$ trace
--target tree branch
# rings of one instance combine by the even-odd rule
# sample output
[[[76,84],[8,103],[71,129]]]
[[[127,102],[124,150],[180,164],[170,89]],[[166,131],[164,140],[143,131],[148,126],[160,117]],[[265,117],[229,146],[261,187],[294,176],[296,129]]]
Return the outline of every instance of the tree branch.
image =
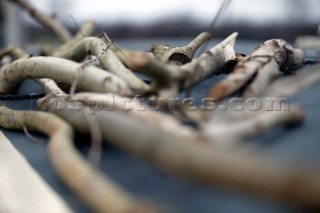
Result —
[[[5,66],[0,70],[0,93],[7,93],[12,91],[24,80],[29,78],[33,79],[42,78],[49,78],[66,83],[71,84],[73,81],[77,72],[81,72],[79,78],[78,85],[80,89],[99,92],[113,92],[126,95],[130,95],[131,91],[123,80],[116,76],[98,68],[89,65],[87,66],[67,60],[53,57],[33,57],[29,58],[25,58],[14,61],[13,63]]]
[[[57,36],[62,42],[64,42],[68,41],[71,37],[71,35],[67,28],[64,27],[61,23],[56,20],[55,20],[50,16],[43,13],[30,4],[25,0],[7,0],[18,5],[25,10],[36,20],[42,25]]]
[[[50,136],[48,147],[49,156],[53,165],[61,177],[75,193],[76,193],[90,206],[97,212],[113,213],[114,212],[154,212],[151,207],[135,199],[118,186],[111,180],[92,167],[76,150],[72,142],[74,135],[72,127],[62,120],[54,115],[43,112],[19,111],[12,110],[3,106],[0,106],[0,124],[2,127],[21,130],[26,125],[30,130],[39,131]]]

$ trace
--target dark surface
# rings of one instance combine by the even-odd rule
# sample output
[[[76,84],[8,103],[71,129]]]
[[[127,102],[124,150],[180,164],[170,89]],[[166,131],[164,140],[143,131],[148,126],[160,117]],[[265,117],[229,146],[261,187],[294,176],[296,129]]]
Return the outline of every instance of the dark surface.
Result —
[[[244,193],[236,192],[215,187],[208,187],[186,181],[180,178],[169,176],[154,168],[142,161],[127,155],[109,146],[105,145],[103,152],[101,169],[108,175],[130,192],[137,196],[150,199],[155,202],[167,212],[181,212],[192,213],[196,212],[209,213],[215,212],[224,213],[251,213],[303,212],[285,205],[272,202],[250,196]],[[306,115],[305,122],[296,128],[282,128],[273,129],[266,133],[243,144],[243,149],[260,149],[282,161],[287,161],[293,164],[320,167],[320,143],[319,139],[320,133],[320,84],[317,84],[291,99],[291,104],[297,104],[303,107]],[[26,137],[24,133],[6,130],[1,128],[5,135],[12,141],[14,145],[40,174],[67,202],[75,211],[81,213],[90,212],[58,178],[49,161],[46,151],[46,144],[36,143]],[[224,78],[223,74],[213,76],[200,84],[192,90],[191,96],[199,99],[205,97],[208,88],[214,83]],[[10,101],[0,101],[10,107],[16,109],[35,110],[35,100],[12,100]],[[18,94],[41,93],[41,89],[31,79],[23,83],[17,92]],[[119,42],[122,46],[129,48],[139,47],[145,51],[152,44],[145,41],[143,43],[137,42],[133,43]],[[257,43],[240,43],[236,47],[237,52],[249,53]],[[77,141],[80,150],[85,156],[88,150],[88,145],[80,142],[90,141],[88,137],[78,136]],[[184,45],[186,41],[180,40],[170,44]],[[46,139],[43,135],[34,135],[39,138]],[[316,57],[310,53],[309,57]]]

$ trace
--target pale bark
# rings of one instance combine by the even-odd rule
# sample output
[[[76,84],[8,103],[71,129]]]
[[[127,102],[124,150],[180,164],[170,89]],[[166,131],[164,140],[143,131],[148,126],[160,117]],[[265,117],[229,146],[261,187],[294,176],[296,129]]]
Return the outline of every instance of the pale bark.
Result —
[[[320,36],[318,35],[316,36],[298,36],[295,41],[295,45],[300,48],[306,49],[319,50],[320,48]]]
[[[7,138],[0,131],[0,208],[0,212],[24,212],[43,213],[41,212],[60,213],[64,213],[73,212],[67,205],[50,187],[38,174],[30,165],[26,160],[15,148]]]
[[[295,168],[285,165],[281,165],[277,162],[265,158],[258,153],[244,153],[236,151],[236,149],[223,149],[218,146],[213,148],[203,143],[192,144],[188,139],[182,141],[173,136],[166,134],[138,119],[116,111],[111,112],[101,111],[96,111],[95,115],[102,131],[103,136],[108,142],[117,147],[150,162],[161,169],[173,174],[185,176],[210,185],[218,185],[234,189],[241,190],[265,197],[286,201],[301,207],[314,207],[318,205],[320,201],[319,172],[311,169]],[[62,114],[70,114],[73,119],[68,121],[77,129],[88,128],[83,126],[84,115],[69,108],[65,108],[62,110],[57,110],[51,109],[53,113]],[[122,130],[126,130],[125,135]]]
[[[133,74],[130,70],[125,67],[112,51],[109,47],[110,45],[106,43],[102,40],[98,38],[92,37],[82,39],[69,49],[66,49],[61,52],[55,52],[55,56],[73,60],[80,61],[84,59],[86,55],[90,55],[91,54],[96,56],[103,68],[125,80],[130,87],[134,89],[144,91],[148,90],[149,86]]]
[[[152,83],[152,91],[158,91],[159,97],[166,98],[171,98],[176,97],[180,89],[184,89],[189,88],[202,81],[223,67],[227,61],[235,59],[235,53],[233,48],[237,34],[238,33],[234,33],[217,45],[208,51],[204,53],[198,58],[189,63],[179,67],[179,66],[172,64],[167,64],[155,59],[144,53],[134,52],[129,53],[126,58],[127,64],[132,70],[136,70],[150,76],[154,80]]]
[[[0,58],[5,57],[3,56],[9,55],[14,58],[26,58],[30,56],[29,54],[28,54],[22,49],[18,47],[10,45],[11,46],[9,46],[5,48],[0,50]]]
[[[154,127],[164,134],[166,134],[177,137],[181,140],[190,140],[194,143],[201,142],[209,142],[201,136],[199,132],[192,128],[183,124],[177,119],[169,115],[162,112],[158,112],[146,105],[141,102],[143,101],[136,98],[131,98],[123,97],[113,94],[83,93],[77,93],[71,96],[63,95],[55,95],[41,99],[38,103],[38,108],[41,110],[46,110],[54,113],[60,116],[67,121],[71,121],[75,120],[74,114],[65,113],[63,107],[61,109],[57,109],[57,107],[65,106],[74,109],[77,111],[92,114],[94,114],[98,111],[119,111],[142,121],[149,125]],[[77,125],[81,125],[81,132],[87,134],[91,133],[90,132],[86,122],[79,121]],[[50,94],[55,94],[56,88]],[[90,110],[85,110],[89,106]],[[67,100],[72,102],[68,104]]]
[[[191,62],[193,58],[194,54],[198,49],[198,48],[206,42],[211,38],[211,34],[207,32],[202,32],[204,33],[199,34],[196,38],[187,45],[183,47],[173,47],[166,45],[153,45],[151,49],[151,51],[155,56],[157,58],[161,61],[165,63],[173,63],[178,65],[182,65]]]
[[[267,90],[262,94],[262,97],[268,98],[281,98],[293,96],[314,84],[320,81],[320,65],[314,65],[304,69],[300,72],[296,73],[295,75],[289,76],[285,78],[279,79],[277,80],[269,86]]]
[[[266,88],[279,74],[280,67],[285,66],[289,68],[292,68],[302,64],[304,59],[304,55],[303,50],[295,49],[281,39],[273,39],[267,41],[255,49],[250,56],[244,62],[240,62],[235,68],[233,72],[224,80],[211,88],[209,91],[208,97],[212,98],[216,100],[220,100],[234,93],[243,87],[247,82],[253,78],[253,81],[246,89],[243,96],[248,97],[259,96]]]
[[[58,48],[54,51],[53,55],[57,52],[62,52],[60,51],[66,50],[70,48],[76,44],[78,42],[79,42],[86,37],[91,36],[94,31],[95,27],[95,23],[91,21],[86,21],[81,27],[75,36],[63,44]]]
[[[79,89],[100,92],[112,92],[125,95],[130,95],[131,91],[127,85],[123,80],[116,76],[98,68],[89,65],[85,67],[81,64],[64,59],[49,57],[33,57],[29,58],[25,58],[14,61],[12,64],[4,66],[0,71],[0,93],[7,93],[12,92],[24,79],[50,78],[57,81],[70,84],[74,81],[77,74],[79,74],[78,85]]]
[[[111,213],[120,212],[154,212],[151,207],[148,206],[135,199],[114,183],[114,182],[94,168],[77,152],[73,143],[74,133],[72,127],[61,119],[54,115],[44,112],[18,111],[12,110],[3,106],[0,106],[0,125],[3,127],[13,129],[21,129],[26,126],[29,130],[41,132],[50,136],[48,147],[49,156],[53,165],[61,177],[73,191],[81,197],[83,201],[87,203],[94,211],[101,212]]]
[[[235,59],[235,55],[234,46],[236,38],[239,33],[233,33],[219,44],[202,54],[201,54],[199,58],[195,59],[191,62],[180,67],[182,70],[188,72],[188,77],[183,84],[183,88],[189,88],[202,81],[216,72],[220,69],[229,61]]]
[[[63,42],[64,42],[68,41],[71,37],[71,35],[67,28],[64,27],[59,21],[55,20],[52,16],[45,14],[37,9],[27,1],[25,0],[7,0],[14,3],[18,5],[28,12],[32,17],[42,25],[52,32],[54,34]]]
[[[287,105],[288,104],[277,99],[270,99],[270,100],[261,98],[258,104],[261,104],[261,108],[259,105],[255,110],[254,108],[248,109],[244,105],[242,110],[238,109],[240,105],[225,105],[227,109],[226,111],[222,111],[211,114],[208,119],[200,124],[203,136],[219,142],[219,145],[228,146],[239,146],[247,139],[264,133],[275,127],[282,126],[291,126],[300,124],[304,119],[304,113],[300,107]],[[244,98],[242,105],[245,102]],[[222,103],[226,104],[226,102]]]

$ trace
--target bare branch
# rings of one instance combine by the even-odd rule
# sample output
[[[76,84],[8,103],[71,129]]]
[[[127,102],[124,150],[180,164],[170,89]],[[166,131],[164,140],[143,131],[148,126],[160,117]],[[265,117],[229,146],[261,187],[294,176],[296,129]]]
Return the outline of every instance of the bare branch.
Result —
[[[76,73],[83,65],[64,59],[49,57],[33,57],[16,60],[12,64],[4,66],[0,71],[0,93],[7,93],[12,91],[24,80],[28,78],[34,79],[41,78],[49,78],[66,83],[70,84],[73,82]],[[78,88],[86,90],[100,92],[112,92],[126,95],[130,95],[131,92],[127,85],[123,80],[116,76],[98,68],[91,66],[86,66],[81,69]]]
[[[304,69],[300,72],[299,72],[294,75],[281,79],[279,79],[272,84],[270,86],[263,94],[262,97],[266,97],[279,98],[289,97],[297,94],[313,84],[320,81],[320,65],[314,65]]]
[[[151,51],[155,56],[157,58],[161,61],[165,63],[166,63],[170,62],[178,65],[182,65],[191,62],[195,52],[197,51],[197,49],[211,38],[211,34],[206,32],[204,32],[200,34],[192,41],[186,46],[182,47],[173,47],[166,45],[154,45],[152,46]]]
[[[165,171],[179,175],[186,176],[210,185],[218,185],[246,191],[262,196],[289,202],[300,207],[314,207],[318,205],[320,201],[319,177],[320,173],[312,169],[291,167],[287,165],[282,165],[270,159],[264,158],[262,154],[256,153],[246,153],[240,152],[235,149],[225,149],[218,146],[211,148],[206,144],[201,143],[193,144],[193,140],[180,140],[174,136],[165,134],[157,128],[155,128],[138,119],[121,112],[96,111],[94,115],[97,119],[101,128],[104,139],[119,148],[146,160]],[[51,109],[54,113],[61,115],[62,113],[67,114],[75,119],[68,121],[79,130],[83,127],[82,120],[85,119],[81,113],[70,111],[67,107],[59,111]],[[127,134],[122,134],[125,128]]]
[[[64,51],[55,53],[55,56],[73,60],[80,61],[84,59],[87,54],[91,54],[96,55],[101,65],[107,70],[122,78],[129,84],[131,88],[144,91],[148,90],[149,86],[137,77],[121,63],[114,53],[109,48],[108,44],[98,38],[93,37],[89,37],[83,39],[75,44],[71,49],[65,49]]]
[[[153,209],[141,202],[135,199],[118,186],[111,180],[92,167],[76,150],[73,144],[74,133],[71,126],[59,118],[54,115],[43,112],[36,112],[18,111],[12,110],[3,106],[0,106],[0,125],[3,127],[13,129],[21,129],[26,125],[30,130],[39,131],[50,136],[48,147],[49,156],[53,165],[62,178],[74,192],[78,194],[83,200],[97,212],[154,212]]]
[[[25,10],[36,20],[45,27],[52,32],[63,42],[64,42],[68,41],[71,37],[71,35],[67,28],[64,27],[61,23],[56,20],[55,20],[49,15],[47,15],[43,13],[37,9],[32,5],[27,2],[29,1],[23,0],[7,0],[14,3],[18,5]]]
[[[76,43],[80,41],[84,38],[88,36],[91,36],[94,31],[95,27],[95,26],[94,22],[90,21],[86,21],[81,27],[75,36],[66,42],[58,48],[51,54],[49,55],[53,55],[57,52],[61,52],[70,48],[76,44]]]
[[[290,68],[301,65],[304,59],[304,55],[303,50],[295,49],[288,44],[284,41],[280,39],[273,39],[267,41],[258,47],[252,52],[251,56],[247,58],[244,62],[239,63],[235,68],[233,72],[224,80],[218,84],[212,87],[209,91],[208,97],[212,98],[216,100],[220,100],[232,94],[240,89],[251,79],[257,74],[256,80],[245,90],[244,97],[249,97],[254,95],[259,96],[271,82],[274,78],[278,76],[278,73],[281,66],[286,66]]]

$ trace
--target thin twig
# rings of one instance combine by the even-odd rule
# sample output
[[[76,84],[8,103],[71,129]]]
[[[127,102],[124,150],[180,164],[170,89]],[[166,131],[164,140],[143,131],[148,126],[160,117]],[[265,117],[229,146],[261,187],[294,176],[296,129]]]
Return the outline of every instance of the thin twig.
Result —
[[[24,126],[23,129],[24,132],[27,137],[33,141],[40,144],[45,144],[45,141],[42,140],[35,137],[30,134],[26,126]]]
[[[233,1],[231,0],[223,0],[223,2],[220,7],[217,14],[214,17],[212,21],[207,30],[207,32],[211,34],[212,35],[213,35],[213,31],[214,27],[219,19],[227,9],[230,4]],[[205,51],[208,45],[208,41],[207,43],[204,43],[204,44],[200,50],[199,49],[199,54],[200,54]]]

